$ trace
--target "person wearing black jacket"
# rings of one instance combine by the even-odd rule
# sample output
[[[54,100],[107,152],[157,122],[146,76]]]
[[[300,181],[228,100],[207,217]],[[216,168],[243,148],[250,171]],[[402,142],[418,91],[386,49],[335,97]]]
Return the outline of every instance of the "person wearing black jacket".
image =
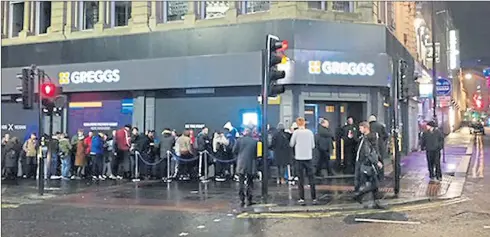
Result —
[[[441,157],[440,151],[442,150],[444,142],[444,137],[441,131],[437,128],[437,124],[433,121],[427,122],[427,131],[424,132],[422,136],[422,150],[425,150],[427,159],[429,174],[431,181],[442,181],[442,176],[440,160],[440,155]]]
[[[332,168],[330,164],[330,157],[333,146],[334,137],[334,133],[330,130],[329,125],[329,121],[326,119],[322,119],[318,128],[318,132],[315,139],[316,143],[317,160],[316,165],[316,171],[315,176],[322,176],[321,172],[325,164],[329,177],[334,175]]]
[[[202,152],[207,151],[208,153],[212,152],[212,145],[211,140],[209,136],[209,129],[206,127],[204,127],[199,134],[198,134],[196,139],[197,149],[198,152]],[[212,162],[211,161],[211,157],[207,154],[203,154],[204,158],[206,156],[208,168],[207,166],[206,168],[204,163],[202,163],[202,168],[201,172],[204,174],[205,173],[205,169],[208,169]]]
[[[278,171],[277,183],[280,184],[285,183],[284,176],[286,171],[286,167],[292,164],[293,153],[291,147],[289,146],[291,134],[285,131],[285,127],[283,123],[279,123],[275,132],[272,137],[271,144],[270,146],[273,152],[274,157],[274,161],[277,167]],[[288,173],[288,179],[292,174]]]
[[[356,189],[354,199],[355,200],[362,204],[362,199],[365,194],[372,193],[374,208],[382,209],[383,208],[377,200],[379,184],[378,173],[383,166],[383,165],[379,160],[379,155],[377,149],[377,138],[375,134],[370,132],[370,126],[368,122],[360,122],[359,129],[362,134],[359,142],[359,146],[356,155],[356,175]]]
[[[235,143],[232,152],[237,158],[237,168],[236,170],[239,177],[239,195],[241,202],[242,208],[245,204],[245,198],[248,206],[253,205],[252,199],[253,179],[256,169],[257,144],[256,140],[252,138],[250,129],[246,128],[243,133],[243,137],[239,138]]]
[[[130,169],[131,177],[134,178],[140,178],[136,176],[135,170],[136,162],[140,162],[138,165],[142,164],[139,160],[139,157],[136,156],[136,152],[139,152],[141,155],[143,151],[144,151],[146,142],[147,142],[145,136],[140,134],[138,128],[133,126],[132,130],[132,134],[130,139],[131,143],[130,152],[131,150],[130,163]]]
[[[5,164],[4,162],[5,168],[5,178],[8,179],[12,179],[10,180],[16,179],[17,173],[17,168],[19,156],[22,150],[22,145],[16,137],[13,137],[8,140],[5,141],[2,149],[4,149],[4,158]]]
[[[353,117],[348,117],[346,125],[342,126],[341,136],[343,140],[344,148],[343,150],[344,154],[344,168],[345,168],[344,172],[348,174],[353,174],[355,169],[355,162],[358,142],[358,138],[360,135],[357,127],[354,123]]]
[[[387,156],[387,150],[386,146],[389,136],[384,125],[377,121],[377,120],[376,116],[372,115],[369,118],[370,131],[376,136],[377,142],[377,149],[379,152],[379,158],[380,162],[384,165],[384,160]],[[380,180],[384,180],[384,168],[381,168],[378,174]]]

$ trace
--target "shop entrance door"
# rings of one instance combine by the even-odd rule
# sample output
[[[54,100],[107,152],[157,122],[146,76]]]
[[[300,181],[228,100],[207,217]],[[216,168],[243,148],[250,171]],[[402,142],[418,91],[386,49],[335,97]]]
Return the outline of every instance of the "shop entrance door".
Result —
[[[317,122],[319,117],[318,114],[318,109],[319,105],[317,104],[305,104],[305,119],[307,124],[307,128],[316,133],[318,124]]]

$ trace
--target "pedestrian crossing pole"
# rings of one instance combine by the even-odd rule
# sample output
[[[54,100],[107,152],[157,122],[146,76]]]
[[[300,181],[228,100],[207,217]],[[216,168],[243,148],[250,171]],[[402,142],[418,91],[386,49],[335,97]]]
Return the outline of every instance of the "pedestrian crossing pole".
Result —
[[[398,60],[397,67],[397,71],[394,82],[395,81],[393,89],[393,96],[392,115],[393,123],[392,121],[394,148],[395,146],[393,157],[394,155],[394,180],[395,182],[394,187],[394,191],[395,195],[398,195],[400,190],[401,169],[400,164],[399,136],[399,100],[405,99],[401,96],[400,96],[402,92],[400,87],[402,78],[402,69],[407,64],[402,60]]]
[[[32,72],[34,77],[36,78],[37,76],[38,99],[38,135],[37,140],[38,138],[38,154],[40,154],[40,157],[38,167],[39,170],[38,175],[38,192],[41,197],[44,193],[44,158],[42,153],[41,142],[41,137],[43,133],[44,129],[43,122],[43,106],[42,99],[43,99],[41,91],[41,86],[44,82],[44,75],[41,75],[42,72],[34,65],[32,65]]]

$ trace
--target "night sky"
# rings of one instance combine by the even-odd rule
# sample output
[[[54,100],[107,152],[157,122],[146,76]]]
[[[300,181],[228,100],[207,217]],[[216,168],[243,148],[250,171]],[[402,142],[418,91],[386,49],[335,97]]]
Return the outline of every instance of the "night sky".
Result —
[[[459,31],[461,42],[461,60],[464,61],[480,59],[488,65],[490,65],[490,8],[490,2],[459,1],[457,2],[448,2],[453,18],[454,24]]]

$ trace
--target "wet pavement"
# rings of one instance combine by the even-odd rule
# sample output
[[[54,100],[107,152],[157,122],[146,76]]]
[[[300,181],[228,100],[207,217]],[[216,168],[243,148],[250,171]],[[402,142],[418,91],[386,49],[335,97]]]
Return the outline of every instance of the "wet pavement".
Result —
[[[47,236],[51,237],[64,236],[148,236],[268,236],[272,235],[285,236],[325,236],[326,234],[334,236],[447,236],[489,236],[489,232],[482,227],[489,224],[490,214],[488,170],[490,162],[484,154],[490,152],[488,145],[490,141],[486,138],[486,144],[470,165],[470,180],[465,187],[470,201],[453,206],[435,207],[429,211],[416,208],[394,209],[384,214],[360,214],[338,217],[303,219],[247,219],[235,218],[240,211],[236,206],[236,183],[184,183],[174,182],[170,184],[146,181],[135,183],[119,183],[103,182],[94,185],[90,182],[70,182],[66,188],[62,182],[58,181],[48,184],[53,190],[46,192],[56,197],[36,203],[29,203],[17,206],[2,206],[2,236]],[[320,184],[319,190],[326,193],[325,203],[329,202],[330,196],[334,200],[343,199],[338,196],[347,195],[352,184],[349,179],[337,179],[331,183]],[[271,185],[270,192],[277,202],[284,203],[295,200],[297,193],[294,187]],[[369,224],[352,221],[358,217],[377,219],[383,219],[421,222],[417,225]],[[422,173],[408,168],[422,163],[404,160],[405,179],[420,179]],[[2,186],[2,192],[8,196],[23,195],[21,191],[15,193],[15,186]],[[454,173],[451,164],[453,158],[448,156],[445,172],[449,174]],[[19,185],[28,186],[31,191],[35,189],[35,183]],[[458,153],[463,150],[455,148],[453,152]],[[256,185],[255,190],[260,191],[260,185]],[[419,161],[421,156],[412,156]]]

